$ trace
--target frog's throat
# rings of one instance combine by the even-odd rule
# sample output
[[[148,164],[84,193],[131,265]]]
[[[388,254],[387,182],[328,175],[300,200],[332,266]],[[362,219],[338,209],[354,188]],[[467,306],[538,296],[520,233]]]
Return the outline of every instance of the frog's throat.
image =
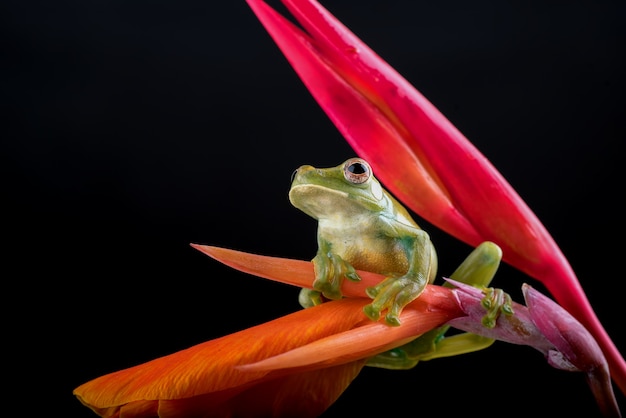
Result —
[[[291,202],[295,207],[312,216],[317,218],[320,214],[343,211],[347,213],[368,211],[371,212],[379,212],[385,207],[384,203],[376,200],[366,193],[354,195],[348,192],[315,184],[297,184],[291,187],[289,194],[289,198]]]

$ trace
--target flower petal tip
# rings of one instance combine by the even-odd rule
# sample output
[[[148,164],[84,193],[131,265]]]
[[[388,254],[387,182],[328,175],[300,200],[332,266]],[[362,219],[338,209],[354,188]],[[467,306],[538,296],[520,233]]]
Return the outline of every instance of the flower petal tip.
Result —
[[[532,320],[549,341],[561,352],[566,360],[579,370],[586,372],[602,367],[608,368],[607,362],[601,349],[595,339],[584,326],[562,307],[555,302],[526,283],[521,288]],[[563,363],[566,370],[570,368],[569,364]]]

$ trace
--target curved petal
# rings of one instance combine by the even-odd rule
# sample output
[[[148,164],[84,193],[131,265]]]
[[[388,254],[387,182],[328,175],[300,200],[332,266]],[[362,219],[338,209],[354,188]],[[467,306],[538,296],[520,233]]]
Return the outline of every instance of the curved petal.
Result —
[[[250,6],[278,45],[311,93],[356,151],[370,162],[383,182],[392,182],[396,189],[389,187],[402,201],[408,201],[411,196],[421,196],[417,213],[427,212],[435,216],[435,220],[424,217],[445,230],[462,231],[462,235],[475,241],[480,241],[478,233],[455,207],[428,163],[413,155],[405,138],[408,132],[381,111],[384,101],[377,101],[375,106],[370,99],[376,100],[373,92],[367,97],[343,76],[350,73],[350,81],[355,84],[368,69],[359,68],[359,72],[352,74],[350,70],[352,64],[356,65],[365,53],[374,54],[359,41],[352,43],[342,38],[348,33],[334,18],[312,3],[298,2],[297,7],[302,7],[305,11],[296,15],[297,19],[304,24],[309,23],[308,28],[316,28],[311,22],[326,22],[333,26],[327,32],[333,39],[344,42],[335,49],[352,56],[354,60],[342,62],[341,75],[333,59],[342,57],[341,53],[332,54],[332,45],[323,44],[300,30],[260,0],[247,0]],[[367,141],[373,141],[377,139],[385,144],[385,152],[375,152]],[[295,2],[283,1],[293,11],[297,11]],[[361,146],[351,140],[357,138],[363,141]],[[393,176],[398,170],[402,171],[403,176]],[[383,167],[388,170],[389,176],[384,176]],[[376,77],[380,74],[376,71],[370,77]],[[372,153],[363,153],[367,149],[371,149]],[[334,30],[335,26],[343,30]],[[368,86],[364,82],[361,87]]]
[[[428,294],[408,306],[401,314],[402,326],[392,327],[380,322],[371,322],[356,328],[315,341],[311,343],[255,363],[239,367],[240,370],[255,371],[298,368],[306,370],[316,367],[344,364],[356,360],[370,357],[399,346],[414,339],[420,335],[441,325],[452,319],[465,314],[457,305],[447,303],[443,304],[451,309],[444,309],[436,304],[428,303],[434,299]],[[440,287],[441,293],[452,299],[452,291]]]
[[[82,403],[104,417],[153,416],[156,412],[162,417],[194,416],[200,411],[214,411],[216,416],[224,416],[237,411],[238,416],[247,416],[246,405],[255,405],[254,414],[264,409],[292,412],[304,405],[309,405],[307,411],[320,413],[332,403],[358,373],[366,358],[398,345],[463,313],[449,289],[430,285],[420,297],[405,309],[403,327],[389,327],[381,323],[372,323],[361,310],[370,300],[362,297],[365,287],[380,280],[380,276],[363,272],[361,282],[345,282],[344,293],[356,296],[326,303],[288,315],[267,323],[194,346],[185,350],[91,380],[75,389],[74,393]],[[313,268],[310,262],[255,255],[216,247],[193,245],[197,249],[239,270],[299,286],[312,284]],[[294,401],[295,388],[314,385],[298,395],[299,402]],[[256,363],[257,369],[239,366]],[[298,412],[295,416],[316,416]]]
[[[214,418],[232,417],[245,418],[256,418],[263,416],[315,418],[320,415],[336,400],[363,368],[365,361],[355,361],[347,364],[278,377],[237,391],[210,393],[189,398],[134,401],[124,405],[107,408],[90,407],[101,417],[129,418],[186,418],[193,417]]]
[[[611,383],[608,365],[598,344],[590,334],[574,317],[551,300],[525,283],[522,288],[523,294],[527,304],[529,313],[533,321],[547,339],[553,343],[558,352],[554,357],[555,367],[558,367],[562,356],[579,370],[585,373],[587,382],[591,389],[604,416],[611,417],[621,416]]]
[[[278,376],[267,370],[259,372],[246,372],[238,370],[236,366],[255,362],[311,342],[352,328],[369,321],[362,312],[362,306],[368,301],[358,298],[338,301],[299,311],[267,323],[197,345],[187,349],[136,366],[99,377],[76,388],[74,392],[81,402],[103,416],[115,416],[122,408],[135,411],[154,410],[154,401],[186,399],[190,406],[201,396],[204,407],[208,410],[215,408],[254,386],[267,382]]]
[[[528,307],[513,302],[514,316],[501,315],[494,328],[486,328],[481,320],[485,313],[482,301],[484,295],[482,290],[454,280],[446,279],[456,288],[452,289],[429,285],[421,296],[406,307],[401,316],[403,324],[399,327],[389,327],[380,323],[367,323],[309,343],[250,364],[238,366],[238,370],[253,372],[287,370],[291,373],[311,370],[317,368],[347,364],[399,346],[432,329],[445,323],[458,329],[514,344],[531,346],[541,352],[552,366],[563,370],[584,372],[588,383],[604,416],[619,416],[619,408],[615,399],[605,358],[597,343],[577,320],[561,307],[527,285],[522,286]],[[218,261],[244,272],[298,286],[309,286],[313,278],[313,269],[310,262],[251,254],[234,250],[208,246],[192,245]],[[346,281],[341,289],[344,293],[354,296],[362,296],[362,287],[380,281],[380,276],[363,271],[364,283]]]
[[[368,160],[384,185],[406,205],[431,223],[473,246],[483,241],[495,241],[503,250],[504,260],[543,283],[561,304],[588,328],[600,344],[609,362],[612,375],[622,390],[626,394],[626,362],[595,314],[572,268],[547,230],[516,192],[490,163],[428,100],[319,4],[313,0],[282,0],[307,32],[298,29],[260,0],[247,0],[249,5],[277,44],[314,97],[358,154]]]
[[[192,417],[215,418],[231,417],[244,418],[256,418],[260,416],[313,418],[319,416],[336,400],[363,368],[365,361],[356,361],[347,364],[278,377],[250,387],[228,398],[221,394],[210,394],[182,399],[164,399],[144,403],[152,407],[143,414],[137,414],[137,408],[129,409],[127,404],[119,410],[122,418],[152,418],[158,415],[161,418],[187,418]]]

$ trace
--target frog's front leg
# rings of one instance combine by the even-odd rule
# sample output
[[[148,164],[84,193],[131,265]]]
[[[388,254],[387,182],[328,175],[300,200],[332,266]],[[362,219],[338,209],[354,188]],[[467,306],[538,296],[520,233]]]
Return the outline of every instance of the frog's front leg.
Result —
[[[316,291],[321,292],[324,297],[335,300],[342,298],[341,286],[345,278],[354,281],[359,281],[360,279],[354,267],[340,256],[332,251],[331,244],[321,238],[318,243],[318,250],[316,255],[312,260],[315,272],[315,280],[312,287]]]
[[[403,237],[400,242],[404,246],[409,264],[409,268],[404,275],[397,277],[388,277],[377,285],[367,289],[367,295],[375,300],[364,308],[365,314],[372,320],[377,321],[383,311],[387,311],[385,318],[387,324],[394,326],[400,325],[399,315],[404,307],[420,295],[428,283],[433,281],[437,267],[437,260],[434,248],[427,233],[422,230],[416,230],[412,236]]]
[[[367,365],[370,366],[391,369],[408,369],[414,367],[419,361],[423,361],[473,352],[489,347],[496,340],[471,333],[462,333],[451,336],[445,335],[451,326],[445,325],[427,332],[414,340],[404,345],[380,354],[369,359]],[[495,322],[500,313],[507,315],[513,314],[510,297],[500,289],[487,288],[494,276],[499,266],[502,256],[502,252],[499,246],[491,242],[484,242],[476,248],[452,274],[450,278],[485,290],[485,294],[482,303],[486,313],[482,320],[483,325],[488,328],[495,326]],[[443,286],[454,287],[451,283],[446,282]]]

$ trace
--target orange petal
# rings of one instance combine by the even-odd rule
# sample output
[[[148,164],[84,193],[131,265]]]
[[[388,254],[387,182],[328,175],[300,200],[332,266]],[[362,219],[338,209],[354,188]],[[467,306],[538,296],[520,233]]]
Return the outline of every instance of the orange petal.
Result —
[[[99,416],[118,418],[186,418],[193,417],[214,418],[232,417],[245,418],[255,418],[262,416],[313,418],[318,416],[335,402],[364,366],[365,360],[289,375],[266,381],[242,390],[229,397],[227,392],[221,392],[180,399],[165,399],[146,401],[135,401],[121,406],[101,409],[92,408]]]
[[[273,370],[291,368],[295,368],[307,370],[311,368],[343,364],[356,360],[370,357],[401,345],[428,331],[433,329],[456,317],[464,315],[460,309],[440,309],[436,306],[430,305],[420,298],[402,311],[401,317],[402,325],[397,327],[392,327],[380,322],[372,322],[350,330],[321,339],[286,352],[248,365],[240,366],[239,370],[254,371]]]
[[[240,271],[260,277],[301,287],[310,287],[314,279],[313,263],[307,261],[260,255],[219,247],[195,244],[191,244],[192,247],[229,266]],[[452,312],[459,308],[454,299],[450,294],[450,289],[439,286],[428,285],[418,299],[407,306],[413,306],[417,309],[424,309],[423,304],[428,304],[430,307]],[[345,280],[342,285],[342,294],[351,297],[363,297],[369,299],[366,295],[365,289],[378,283],[384,279],[383,275],[361,270],[357,270],[361,280],[357,282]]]
[[[222,404],[250,387],[274,377],[266,372],[245,372],[235,369],[237,365],[252,363],[345,330],[369,321],[361,311],[365,299],[344,299],[335,303],[328,303],[294,313],[264,324],[197,345],[187,349],[136,366],[99,377],[76,388],[73,393],[87,406],[104,416],[113,416],[122,408],[133,409],[152,408],[146,401],[184,399],[203,396],[209,407]]]
[[[159,417],[176,418],[186,418],[193,417],[214,418],[232,417],[245,418],[256,418],[262,416],[312,418],[319,416],[336,400],[358,374],[365,364],[364,360],[337,366],[284,376],[255,385],[220,403],[216,403],[212,394],[185,399],[167,400],[157,401]],[[146,416],[152,418],[155,414]]]
[[[312,263],[306,261],[259,255],[218,247],[195,244],[191,244],[192,247],[221,262],[235,269],[254,275],[271,280],[294,285],[300,287],[306,287],[310,288],[315,278]],[[343,295],[354,297],[367,297],[365,290],[368,286],[372,286],[383,280],[384,276],[369,272],[359,270],[358,274],[362,277],[360,282],[344,281],[342,291]]]

